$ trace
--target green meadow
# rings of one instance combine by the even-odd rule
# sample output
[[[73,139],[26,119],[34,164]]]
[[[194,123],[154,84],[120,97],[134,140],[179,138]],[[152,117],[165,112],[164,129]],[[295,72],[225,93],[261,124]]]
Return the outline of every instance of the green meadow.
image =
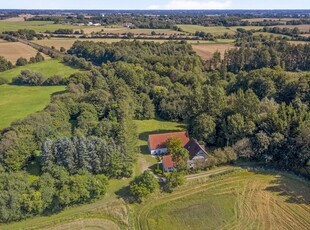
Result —
[[[7,31],[16,31],[20,29],[24,29],[33,30],[42,33],[48,30],[50,31],[54,31],[61,28],[62,29],[82,29],[87,27],[85,26],[76,26],[64,24],[65,25],[60,24],[56,24],[55,25],[53,21],[24,21],[18,22],[4,21],[0,21],[0,32]]]
[[[65,90],[65,86],[18,86],[7,84],[9,85],[0,85],[0,130],[4,128],[9,126],[13,121],[24,118],[30,114],[42,110],[50,102],[50,98],[53,93],[60,92]],[[38,63],[24,66],[16,68],[0,73],[0,77],[4,78],[10,81],[15,77],[19,75],[22,70],[29,70],[42,73],[44,76],[49,77],[55,75],[59,75],[67,77],[74,73],[79,71],[78,69],[74,69],[61,63],[60,61],[56,60],[48,60],[43,62]]]
[[[49,87],[42,86],[38,86],[34,87],[26,86],[1,85],[0,88],[0,130],[10,125],[14,121],[25,118],[26,116],[43,109],[50,102],[50,98],[53,93],[59,92],[65,90],[65,86],[47,86]]]
[[[52,59],[50,60],[46,60],[46,61],[28,65],[15,68],[4,72],[0,72],[0,77],[4,78],[10,81],[11,81],[11,79],[19,75],[22,70],[29,70],[35,72],[39,72],[43,74],[44,76],[49,77],[54,75],[58,75],[66,77],[69,76],[74,73],[79,71],[79,70],[63,64],[58,60]]]
[[[261,29],[264,27],[256,26],[237,26],[233,27],[215,26],[208,26],[208,27],[197,25],[186,25],[182,24],[180,25],[176,25],[186,32],[194,34],[194,33],[198,31],[202,31],[206,33],[210,33],[216,36],[220,35],[224,35],[226,33],[230,35],[231,35],[235,34],[238,28],[242,28],[246,30],[256,30]]]

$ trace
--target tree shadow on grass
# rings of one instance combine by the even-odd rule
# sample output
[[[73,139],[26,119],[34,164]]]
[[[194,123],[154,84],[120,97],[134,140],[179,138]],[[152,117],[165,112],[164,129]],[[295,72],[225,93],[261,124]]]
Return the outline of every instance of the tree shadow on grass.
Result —
[[[51,94],[52,97],[55,96],[63,94],[67,92],[67,90],[65,90],[61,91],[55,92]]]
[[[306,179],[298,176],[292,173],[279,171],[275,169],[271,170],[272,169],[262,169],[254,168],[248,170],[257,174],[273,175],[277,176],[275,180],[271,181],[268,187],[266,187],[265,191],[269,191],[279,196],[285,197],[285,202],[289,203],[310,205],[310,182]]]
[[[122,198],[126,203],[134,203],[136,201],[130,194],[130,188],[129,186],[125,186],[123,187],[119,190],[114,193],[116,194],[118,198]]]

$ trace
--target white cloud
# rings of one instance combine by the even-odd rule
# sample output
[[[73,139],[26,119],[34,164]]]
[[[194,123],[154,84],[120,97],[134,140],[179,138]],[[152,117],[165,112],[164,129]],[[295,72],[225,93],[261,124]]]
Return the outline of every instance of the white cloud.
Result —
[[[180,9],[193,10],[198,9],[196,10],[203,9],[225,9],[229,8],[232,4],[232,0],[216,1],[193,0],[170,0],[168,4],[162,5],[152,5],[147,8],[150,9],[170,9],[168,10],[176,9],[176,10]]]
[[[161,6],[159,5],[152,5],[148,6],[148,9],[152,10],[156,10],[161,9]]]

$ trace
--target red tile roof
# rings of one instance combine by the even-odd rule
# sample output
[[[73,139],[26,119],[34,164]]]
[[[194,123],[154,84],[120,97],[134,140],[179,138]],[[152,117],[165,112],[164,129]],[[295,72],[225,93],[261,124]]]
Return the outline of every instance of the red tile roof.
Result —
[[[163,163],[163,167],[166,168],[172,168],[174,167],[174,163],[172,159],[172,156],[170,155],[165,155],[167,156],[163,156],[162,163]]]
[[[161,148],[166,148],[166,141],[171,138],[175,137],[179,137],[181,140],[184,147],[189,141],[189,136],[187,131],[182,131],[184,132],[179,132],[169,133],[159,134],[149,135],[149,146],[150,150],[153,150]]]

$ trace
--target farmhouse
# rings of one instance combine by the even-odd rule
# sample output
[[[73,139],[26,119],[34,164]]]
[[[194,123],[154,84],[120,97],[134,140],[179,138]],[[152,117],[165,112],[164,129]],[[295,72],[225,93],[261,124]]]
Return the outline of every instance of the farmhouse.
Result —
[[[205,147],[199,144],[197,140],[193,139],[191,139],[185,146],[185,147],[189,152],[189,159],[188,163],[191,168],[195,167],[195,163],[200,162],[198,161],[203,162],[207,159],[208,155],[208,154],[205,149]]]
[[[181,139],[183,146],[184,146],[190,141],[189,136],[187,131],[182,131],[184,132],[178,132],[159,134],[149,135],[148,141],[148,145],[150,152],[152,155],[156,155],[163,154],[167,152],[166,142],[171,138],[177,137]]]
[[[170,172],[175,170],[174,163],[171,155],[166,155],[168,156],[163,156],[162,163],[163,168],[165,172]]]
[[[149,150],[152,155],[156,155],[165,154],[167,151],[166,143],[170,138],[179,137],[182,142],[183,147],[188,150],[189,154],[189,159],[188,163],[189,167],[194,168],[200,162],[202,163],[206,161],[208,157],[208,154],[204,146],[199,144],[197,140],[193,139],[190,139],[187,131],[182,132],[178,132],[159,134],[149,135],[148,142]],[[163,156],[162,163],[163,168],[165,172],[169,172],[175,170],[173,161],[172,156],[168,155],[167,156]]]

